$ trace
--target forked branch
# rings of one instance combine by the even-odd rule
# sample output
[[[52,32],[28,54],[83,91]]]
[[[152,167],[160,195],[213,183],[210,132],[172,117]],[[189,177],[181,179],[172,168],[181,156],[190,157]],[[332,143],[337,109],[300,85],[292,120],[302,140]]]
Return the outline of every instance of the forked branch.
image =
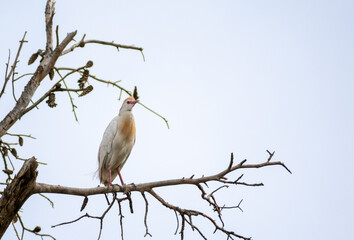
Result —
[[[201,178],[186,178],[166,180],[159,181],[146,183],[136,184],[130,184],[122,186],[114,185],[109,188],[105,187],[85,188],[80,188],[68,187],[57,185],[53,185],[42,183],[37,183],[35,189],[35,193],[53,193],[73,195],[82,196],[87,196],[107,193],[120,192],[137,192],[148,191],[154,188],[176,185],[197,185],[202,183],[206,183],[210,181],[218,181],[216,182],[224,181],[223,183],[228,184],[238,184],[238,182],[232,181],[230,182],[225,181],[226,177],[229,174],[239,169],[252,168],[261,168],[271,166],[281,166],[291,173],[291,171],[287,168],[283,162],[276,162],[266,161],[262,163],[254,164],[245,164],[246,160],[241,161],[241,162],[214,175],[199,177]],[[254,186],[261,186],[261,184],[258,184]]]
[[[40,83],[50,71],[54,66],[57,60],[61,53],[64,49],[74,37],[76,34],[76,30],[75,32],[69,33],[66,37],[56,48],[52,53],[46,53],[43,59],[32,77],[25,87],[20,97],[15,106],[6,116],[0,123],[0,137],[4,135],[11,127],[25,112],[26,108],[30,102]]]
[[[217,200],[216,194],[220,191],[227,189],[230,185],[263,186],[263,183],[251,184],[239,181],[243,175],[239,176],[236,180],[232,181],[227,180],[226,176],[237,170],[245,168],[260,168],[268,166],[280,165],[290,172],[283,162],[270,162],[275,153],[269,153],[271,159],[259,164],[245,164],[246,159],[235,165],[233,163],[233,154],[231,157],[230,163],[227,168],[217,174],[198,178],[193,177],[138,184],[130,184],[122,186],[116,185],[109,187],[81,188],[77,188],[49,185],[50,184],[37,183],[33,193],[54,193],[74,195],[84,196],[87,204],[86,198],[91,195],[113,193],[114,195],[114,200],[108,207],[101,217],[94,217],[86,213],[86,214],[74,220],[55,225],[55,227],[76,222],[85,217],[92,218],[96,218],[100,219],[100,228],[99,239],[101,234],[103,218],[111,208],[114,201],[118,202],[120,214],[122,212],[120,201],[129,200],[130,206],[132,201],[130,192],[140,192],[145,202],[145,208],[144,223],[146,231],[145,236],[152,236],[148,229],[147,219],[148,215],[148,200],[145,195],[145,192],[149,193],[150,195],[164,206],[172,210],[176,214],[177,228],[176,233],[179,231],[182,240],[185,235],[185,227],[189,226],[192,230],[196,230],[203,239],[207,239],[201,228],[193,223],[193,218],[200,217],[206,220],[214,226],[215,230],[214,232],[219,231],[226,235],[230,239],[240,238],[239,239],[249,240],[250,238],[226,229],[222,215],[222,211],[230,209],[238,209],[243,212],[241,208],[242,198],[237,205],[229,206],[220,203],[222,199]],[[200,190],[202,199],[208,204],[218,217],[218,221],[204,212],[194,209],[186,209],[172,204],[156,193],[155,189],[161,187],[174,186],[177,185],[194,185]],[[215,182],[223,184],[209,193],[202,187],[202,183],[206,185],[210,182]],[[119,200],[116,197],[117,192],[121,192],[127,195],[127,197]],[[121,234],[123,240],[123,228],[122,215],[120,215]]]

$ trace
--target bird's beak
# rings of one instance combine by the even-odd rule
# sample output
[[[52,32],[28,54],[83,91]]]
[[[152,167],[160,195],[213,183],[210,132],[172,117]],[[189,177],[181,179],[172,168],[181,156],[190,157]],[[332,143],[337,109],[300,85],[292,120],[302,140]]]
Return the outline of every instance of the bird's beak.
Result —
[[[138,100],[134,100],[132,101],[127,101],[128,104],[133,104],[134,105],[140,101]]]

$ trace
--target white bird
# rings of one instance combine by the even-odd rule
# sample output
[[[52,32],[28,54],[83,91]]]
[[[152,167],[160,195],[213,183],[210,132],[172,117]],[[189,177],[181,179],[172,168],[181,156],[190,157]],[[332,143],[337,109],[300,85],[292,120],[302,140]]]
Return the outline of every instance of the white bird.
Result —
[[[132,109],[138,101],[133,98],[135,97],[129,96],[123,103],[120,109],[118,116],[114,117],[111,121],[107,127],[105,131],[99,148],[98,157],[99,168],[98,170],[100,182],[107,186],[112,185],[112,181],[116,178],[117,173],[123,186],[124,182],[120,172],[127,160],[135,143],[136,136],[135,135],[136,131],[134,117],[132,113]]]

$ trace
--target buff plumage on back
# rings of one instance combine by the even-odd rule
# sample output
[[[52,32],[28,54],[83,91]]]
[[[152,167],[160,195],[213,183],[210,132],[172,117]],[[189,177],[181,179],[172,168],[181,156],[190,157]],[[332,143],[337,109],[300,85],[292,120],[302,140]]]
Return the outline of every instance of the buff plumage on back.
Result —
[[[118,116],[114,117],[107,127],[104,133],[99,149],[98,157],[99,165],[99,174],[100,182],[107,186],[110,184],[110,179],[109,174],[111,171],[111,182],[115,179],[120,168],[121,170],[125,163],[128,158],[135,143],[135,135],[136,131],[134,117],[132,113],[132,109],[134,105],[137,101],[132,97],[128,97],[123,103]]]

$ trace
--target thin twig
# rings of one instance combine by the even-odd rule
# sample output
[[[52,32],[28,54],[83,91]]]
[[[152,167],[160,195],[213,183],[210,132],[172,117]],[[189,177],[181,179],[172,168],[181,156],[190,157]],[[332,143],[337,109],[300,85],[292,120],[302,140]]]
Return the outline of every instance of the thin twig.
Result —
[[[185,224],[185,219],[184,214],[181,214],[181,232],[180,230],[181,240],[185,239],[184,238],[184,234]]]
[[[209,205],[213,206],[215,212],[217,212],[219,218],[222,224],[222,227],[224,227],[224,222],[221,215],[221,211],[219,205],[217,203],[215,198],[213,194],[217,192],[219,190],[225,187],[228,188],[228,186],[226,185],[224,185],[218,188],[209,194],[207,196],[206,193],[202,187],[201,184],[198,184],[197,186],[200,190],[202,192],[201,197],[209,203]]]
[[[132,95],[131,92],[119,85],[117,83],[121,81],[122,80],[116,81],[114,82],[101,79],[91,74],[88,75],[88,76],[93,79],[99,82],[105,83],[106,84],[111,85],[118,88],[122,91],[123,91],[130,96]],[[82,75],[82,69],[78,70],[73,68],[61,67],[60,68],[56,68],[57,70],[61,70],[76,71],[81,73]]]
[[[33,73],[28,73],[24,74],[14,79],[13,82],[14,82],[26,76],[33,76]]]
[[[230,162],[229,165],[228,169],[231,169],[232,165],[233,167],[233,163],[234,157],[233,152],[231,152]]]
[[[192,222],[187,220],[188,219],[185,219],[187,223],[191,226],[193,230],[197,230],[197,231],[203,239],[207,240],[207,238],[205,236],[197,226],[193,225],[193,223]]]
[[[56,48],[59,44],[59,25],[57,25],[56,28]]]
[[[144,192],[141,192],[142,195],[144,199],[145,203],[145,208],[144,223],[146,231],[144,237],[148,236],[152,237],[153,236],[149,233],[148,228],[147,222],[148,208],[148,202]]]
[[[15,72],[13,72],[11,83],[12,89],[12,94],[15,101],[17,103],[18,100],[17,99],[15,95]]]
[[[272,154],[269,150],[266,150],[269,155],[269,157],[267,161],[270,162],[268,161],[272,161],[271,160],[275,153],[275,152],[274,150]]]
[[[5,86],[6,84],[6,79],[8,75],[8,69],[10,64],[11,50],[12,49],[9,49],[8,60],[6,64],[5,73],[5,83],[3,87],[4,88],[7,86]],[[2,92],[4,91],[4,90],[3,88]]]
[[[119,98],[120,99],[122,91],[131,96],[132,94],[131,92],[121,86],[117,84],[119,81],[114,82],[101,79],[96,77],[96,76],[89,74],[89,77],[99,82],[105,83],[106,84],[111,85],[120,89],[121,90]],[[139,102],[138,104],[159,117],[165,122],[169,130],[169,127],[168,120],[164,117],[155,111],[143,104],[144,103]],[[59,67],[61,68],[56,68],[57,71],[60,70],[79,71],[73,68],[69,68]],[[82,70],[81,68],[80,70]]]
[[[179,221],[178,217],[177,212],[175,209],[174,211],[176,218],[176,220],[177,224],[175,233],[173,234],[176,235],[177,234],[179,227]]]
[[[243,212],[242,208],[240,206],[243,200],[244,199],[241,199],[237,206],[225,206],[221,207],[221,210],[226,209],[235,209],[236,208],[240,209],[241,212]]]
[[[76,48],[85,46],[87,44],[98,44],[112,46],[117,48],[121,48],[128,49],[137,50],[141,52],[143,51],[143,48],[130,45],[117,44],[113,42],[110,42],[98,40],[81,40],[81,41],[74,44],[70,47],[61,53],[64,55],[75,50]]]
[[[264,186],[264,184],[262,183],[253,183],[239,182],[238,180],[234,181],[228,181],[220,179],[216,181],[226,184],[229,184],[242,185],[255,187]]]
[[[142,106],[156,115],[162,119],[163,119],[166,124],[168,129],[170,129],[168,122],[168,120],[164,117],[153,110],[142,103],[140,102],[137,103]]]
[[[13,221],[12,224],[12,225],[18,240],[22,240],[21,239],[19,235],[15,225]]]
[[[30,135],[22,134],[11,134],[13,133],[6,132],[5,136],[6,135],[20,137],[25,137],[29,138],[36,139],[36,138]]]
[[[74,114],[75,119],[78,123],[77,113],[76,115],[75,107],[76,108],[78,107],[75,105],[72,97],[70,91],[67,91],[72,107],[72,110]],[[67,89],[68,89],[68,87],[65,81],[66,80],[62,80],[62,81]],[[57,72],[60,76],[61,77],[62,77],[58,71]]]
[[[83,218],[88,218],[99,219],[100,221],[100,229],[98,237],[98,240],[100,239],[102,233],[103,225],[103,221],[105,216],[109,211],[112,207],[116,199],[114,196],[114,199],[110,204],[106,210],[105,210],[101,216],[95,216],[89,215],[87,212],[86,214],[79,217],[78,218],[71,221],[65,222],[58,224],[52,226],[52,229],[53,228],[64,225],[71,224],[77,222]],[[113,194],[116,195],[116,193]]]
[[[80,71],[80,70],[84,68],[85,67],[80,67],[76,69],[73,69],[68,73],[63,76],[60,74],[58,69],[56,68],[53,69],[58,73],[58,75],[62,78],[54,84],[47,92],[34,103],[29,107],[23,112],[22,116],[30,111],[34,108],[36,107],[44,100],[49,96],[51,92],[57,88],[56,86],[65,79],[72,74],[73,74]]]
[[[245,237],[241,235],[234,233],[236,232],[226,230],[223,226],[219,226],[210,216],[205,214],[205,213],[194,210],[184,209],[181,208],[173,205],[167,202],[161,197],[152,190],[149,191],[149,193],[163,205],[168,208],[173,210],[179,212],[182,218],[182,227],[180,232],[181,234],[181,239],[185,238],[184,237],[184,223],[186,220],[184,216],[184,215],[188,215],[189,217],[194,216],[201,216],[209,220],[214,226],[216,231],[218,230],[224,233],[228,236],[230,237],[234,236],[240,238],[240,239],[249,240],[250,238]],[[193,228],[194,224],[190,226]],[[187,222],[188,224],[192,222]]]
[[[120,201],[117,201],[119,210],[120,221],[121,235],[121,239],[124,240],[124,236],[123,223],[123,219],[124,217],[122,213],[122,209]]]
[[[54,207],[54,202],[49,198],[43,194],[39,194],[40,196],[47,200],[50,204],[53,209]]]
[[[83,218],[88,217],[86,218],[91,218],[100,219],[100,217],[92,216],[87,213],[86,214],[81,216],[74,220],[66,222],[61,223],[54,225],[50,226],[53,228],[60,226],[69,224],[74,223],[82,219]]]
[[[6,75],[4,84],[2,89],[0,93],[0,99],[4,93],[6,86],[10,78],[11,77],[12,77],[15,70],[16,66],[18,62],[18,60],[23,44],[24,43],[28,41],[25,41],[25,37],[27,33],[28,32],[25,32],[23,37],[21,41],[15,58],[12,66],[11,67],[10,72]],[[9,55],[8,61],[10,61],[10,52]],[[7,73],[7,70],[6,71]]]
[[[39,228],[38,230],[36,229],[37,227],[36,228],[32,230],[26,227],[25,226],[20,215],[18,214],[17,213],[17,217],[19,221],[22,228],[22,232],[21,239],[22,240],[24,236],[24,231],[30,232],[36,235],[41,237],[43,240],[43,237],[47,237],[52,239],[55,240],[56,240],[56,238],[49,234],[41,234],[38,232],[42,229]]]
[[[221,186],[216,189],[207,196],[211,196],[218,191],[223,188],[227,188],[230,186],[224,185],[222,186]]]

